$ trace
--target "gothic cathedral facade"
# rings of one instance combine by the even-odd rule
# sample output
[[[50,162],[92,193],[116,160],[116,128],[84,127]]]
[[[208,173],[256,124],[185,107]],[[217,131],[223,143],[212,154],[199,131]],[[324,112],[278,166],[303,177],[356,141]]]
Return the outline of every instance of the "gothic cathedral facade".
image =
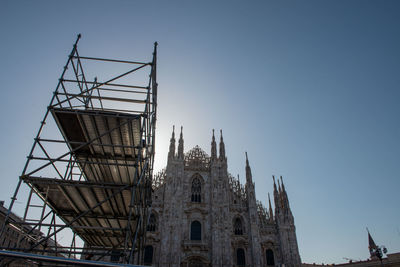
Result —
[[[172,133],[166,168],[156,176],[153,182],[152,205],[147,226],[146,243],[144,254],[144,265],[185,267],[216,266],[226,267],[239,266],[251,266],[255,267],[268,266],[301,266],[293,217],[283,182],[278,180],[276,185],[274,177],[274,194],[275,212],[273,212],[270,200],[268,209],[256,200],[255,191],[250,165],[246,155],[246,182],[244,186],[228,173],[224,142],[221,131],[218,156],[214,132],[212,137],[211,148],[211,156],[209,156],[198,146],[184,154],[184,142],[181,128],[177,151],[175,149],[175,132]]]

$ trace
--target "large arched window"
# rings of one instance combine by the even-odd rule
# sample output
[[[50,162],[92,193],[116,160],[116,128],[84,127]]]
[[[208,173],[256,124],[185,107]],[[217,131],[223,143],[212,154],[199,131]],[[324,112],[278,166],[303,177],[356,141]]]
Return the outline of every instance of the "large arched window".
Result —
[[[198,221],[193,221],[191,224],[191,240],[201,240],[201,223]]]
[[[153,256],[153,246],[149,245],[147,246],[145,246],[144,255],[144,264],[146,265],[150,265],[152,264]]]
[[[237,260],[237,265],[240,266],[245,266],[246,263],[245,258],[245,253],[244,249],[240,248],[238,248],[236,252]]]
[[[276,265],[274,263],[274,254],[272,250],[271,249],[267,249],[266,252],[266,256],[267,266],[272,266]]]
[[[194,202],[201,202],[201,181],[199,177],[195,177],[192,181],[191,194],[191,201]]]
[[[240,218],[236,218],[234,224],[234,234],[237,235],[243,235],[243,229],[242,222]]]
[[[156,231],[156,218],[154,214],[152,213],[149,218],[148,224],[147,227],[147,231],[152,232]]]

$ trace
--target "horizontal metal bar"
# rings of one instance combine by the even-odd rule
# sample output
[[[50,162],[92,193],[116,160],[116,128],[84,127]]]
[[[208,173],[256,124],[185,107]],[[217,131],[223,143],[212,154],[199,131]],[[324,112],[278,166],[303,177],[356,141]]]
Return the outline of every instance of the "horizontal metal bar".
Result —
[[[96,108],[80,110],[82,109],[74,109],[64,107],[60,108],[50,108],[52,112],[57,114],[59,113],[72,114],[70,113],[82,115],[97,116],[106,117],[117,118],[121,118],[125,119],[130,120],[129,123],[130,123],[136,119],[137,121],[142,116],[140,115],[124,114],[118,113],[114,113],[114,114],[110,113],[106,113],[105,114],[104,109],[96,109]],[[114,131],[116,129],[122,126],[120,125],[119,127],[113,128]],[[124,122],[123,124],[127,123],[128,122]]]
[[[89,93],[89,92],[94,90],[99,87],[109,84],[114,81],[119,79],[130,74],[139,70],[143,68],[148,65],[142,65],[139,67],[137,67],[133,69],[119,75],[104,82],[94,84],[93,87],[87,89],[82,91],[81,89],[81,95],[83,95]],[[63,104],[61,103],[70,102],[70,98],[67,98],[61,101],[57,98],[58,102],[58,103],[56,104],[61,105]],[[79,81],[79,83],[78,86],[80,83]],[[154,100],[154,97],[153,98]]]
[[[71,226],[72,229],[77,229],[96,230],[101,230],[118,231],[126,231],[126,228],[115,228],[111,227],[93,226],[78,226],[74,225],[76,226]],[[63,227],[66,225],[62,224],[46,223],[42,223],[39,225],[43,226],[52,227]],[[23,222],[20,222],[15,224],[22,225],[32,225],[32,223]]]
[[[114,183],[107,183],[101,182],[87,181],[65,180],[51,178],[47,177],[30,176],[26,176],[22,178],[25,182],[37,184],[54,185],[63,185],[79,187],[89,187],[94,188],[96,187],[110,189],[121,189],[119,188],[124,187],[128,184]],[[138,185],[131,185],[132,188],[128,188],[124,190],[130,190],[136,187]]]
[[[99,261],[94,261],[78,259],[69,258],[65,258],[52,256],[48,256],[29,253],[20,252],[4,250],[0,250],[0,256],[14,258],[30,260],[42,262],[49,262],[57,264],[57,263],[74,265],[81,266],[99,266],[108,267],[106,266],[119,267],[123,266],[130,267],[139,267],[139,265],[123,264],[114,263]],[[61,254],[68,254],[68,252],[59,251],[59,252],[54,251],[54,253]]]
[[[126,156],[118,155],[113,155],[108,153],[103,155],[104,154],[95,153],[97,154],[89,153],[82,153],[79,151],[74,155],[79,158],[77,160],[80,160],[81,157],[88,158],[85,160],[87,160],[91,161],[92,159],[103,160],[122,161],[130,162],[132,161],[136,161],[136,160],[138,156],[137,154],[141,152],[138,151],[138,153],[135,153],[135,150],[133,155]]]
[[[84,231],[86,230],[82,231],[74,230],[78,236],[79,235],[82,239],[91,238],[105,239],[108,238],[115,238],[120,240],[120,243],[124,238],[125,240],[126,233],[128,231],[115,231],[95,232],[90,230]]]
[[[109,250],[113,250],[122,252],[123,248],[110,247],[106,246],[102,247],[80,247],[76,246],[71,248],[70,246],[67,247],[59,245],[57,246],[47,244],[46,248],[51,248],[46,250],[40,249],[33,249],[30,251],[34,252],[38,252],[42,253],[45,252],[61,254],[80,254],[84,255],[88,254],[99,255],[109,255]],[[0,250],[21,251],[27,250],[24,248],[16,248],[4,247],[0,247]],[[58,249],[57,253],[56,251],[51,249],[52,248],[56,248]],[[100,252],[93,252],[95,251],[102,251]],[[64,251],[67,250],[69,251]]]
[[[85,218],[104,219],[109,220],[116,219],[114,220],[119,220],[123,221],[124,220],[128,220],[128,216],[107,215],[103,214],[93,214],[93,213],[84,217]],[[67,217],[75,217],[76,215],[76,213],[66,212],[61,212],[62,216]],[[133,218],[134,220],[138,218],[139,215],[133,215],[132,214],[131,219]],[[143,203],[138,203],[141,205],[136,205],[135,208],[137,208],[141,207]]]
[[[119,112],[122,112],[132,114],[138,115],[142,115],[148,112],[144,111],[132,110],[123,109],[119,109],[105,108],[99,109],[101,108],[94,108],[90,110],[106,111]]]
[[[78,59],[78,58],[81,59],[91,60],[104,61],[120,63],[136,64],[143,65],[151,65],[152,63],[139,62],[133,61],[122,60],[112,59],[99,58],[93,57],[77,56],[73,56],[73,58]]]
[[[110,147],[126,148],[133,149],[140,149],[143,147],[139,146],[120,145],[114,144],[103,144],[93,143],[89,146]],[[36,138],[35,140],[43,142],[49,142],[71,144],[86,144],[87,142],[70,141],[60,140],[50,139]]]
[[[122,84],[114,83],[106,83],[101,86],[112,86],[128,88],[140,89],[149,90],[149,88],[145,86],[131,85]],[[66,82],[77,83],[81,83],[81,81],[77,80],[67,79],[63,79],[60,81]],[[98,82],[86,81],[87,85],[88,84],[96,85],[101,83]]]
[[[141,100],[124,98],[108,97],[104,96],[88,95],[78,94],[62,93],[58,93],[58,95],[63,95],[68,97],[72,97],[69,99],[71,100],[74,98],[86,98],[95,99],[112,101],[123,102],[134,103],[141,104],[145,104],[146,102],[146,100]]]
[[[104,165],[109,166],[107,165],[116,166],[120,166],[135,167],[135,162],[131,164],[122,163],[104,162],[100,162],[85,160],[73,160],[52,158],[38,157],[32,156],[30,157],[26,157],[29,159],[46,161],[61,162],[67,162],[85,164],[100,165]],[[114,159],[110,159],[108,160],[112,160]]]
[[[118,115],[133,115],[144,116],[142,115],[147,112],[142,111],[134,110],[131,109],[127,110],[121,109],[103,108],[105,107],[99,108],[93,107],[89,109],[83,105],[71,105],[71,106],[67,108],[65,107],[61,107],[65,110],[81,111],[85,111],[82,109],[78,109],[81,108],[85,108],[85,110],[88,110],[102,112],[106,111],[107,112],[117,112],[121,113]],[[62,106],[57,103],[52,106],[48,108],[57,108]]]
[[[151,94],[149,95],[153,94],[150,92],[140,91],[126,90],[110,88],[106,88],[98,87],[97,90],[103,91],[107,91],[123,93],[140,94]]]
[[[72,254],[77,255],[75,254],[82,255],[88,255],[88,254],[92,255],[105,256],[110,255],[109,250],[113,250],[113,248],[96,249],[104,252],[95,252],[93,249],[89,252],[82,252],[87,249],[83,247],[76,248],[76,247],[71,249],[71,247],[57,247],[57,251],[55,250],[50,249],[52,248],[56,248],[55,246],[51,246],[47,245],[47,249],[34,249],[30,251],[40,254],[38,253],[58,254]],[[22,251],[26,250],[23,248],[18,248],[0,247],[0,250],[8,250],[8,249],[12,251]],[[60,249],[65,248],[69,250],[67,251],[63,251]]]

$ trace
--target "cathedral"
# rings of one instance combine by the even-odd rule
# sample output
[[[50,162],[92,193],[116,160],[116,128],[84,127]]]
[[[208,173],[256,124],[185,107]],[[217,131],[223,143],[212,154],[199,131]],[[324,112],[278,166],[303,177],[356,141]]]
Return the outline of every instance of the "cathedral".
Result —
[[[175,130],[173,130],[170,142],[167,165],[165,169],[155,176],[153,183],[152,203],[147,228],[144,261],[145,265],[162,266],[204,267],[209,266],[251,266],[255,267],[268,266],[301,266],[293,216],[290,208],[287,194],[281,176],[281,181],[274,181],[273,193],[275,208],[274,213],[270,199],[268,209],[256,200],[254,184],[247,154],[245,163],[246,177],[246,182],[244,186],[235,178],[230,175],[227,168],[227,160],[223,138],[221,130],[218,154],[214,131],[212,136],[211,147],[211,157],[198,146],[185,153],[182,127],[176,150]]]

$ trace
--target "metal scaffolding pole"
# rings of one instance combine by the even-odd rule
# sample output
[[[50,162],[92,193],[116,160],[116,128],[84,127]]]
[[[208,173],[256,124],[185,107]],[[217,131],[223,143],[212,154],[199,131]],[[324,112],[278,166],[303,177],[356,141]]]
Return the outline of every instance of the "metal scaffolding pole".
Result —
[[[151,190],[154,155],[157,106],[157,86],[156,76],[157,54],[157,42],[154,46],[152,62],[110,59],[96,57],[80,56],[77,47],[81,37],[79,33],[43,118],[15,190],[0,233],[0,240],[9,238],[10,228],[18,233],[18,241],[1,246],[2,251],[18,251],[24,254],[1,253],[0,261],[8,261],[7,257],[28,259],[34,262],[49,261],[48,257],[38,257],[37,254],[76,261],[111,261],[121,264],[131,264],[142,259],[145,230],[148,215],[147,210],[151,202]],[[12,209],[24,183],[30,191],[23,218],[13,216]],[[71,239],[67,245],[59,244],[60,240],[68,235]],[[106,78],[109,69],[116,69],[121,72]],[[94,78],[93,70],[106,70]]]

